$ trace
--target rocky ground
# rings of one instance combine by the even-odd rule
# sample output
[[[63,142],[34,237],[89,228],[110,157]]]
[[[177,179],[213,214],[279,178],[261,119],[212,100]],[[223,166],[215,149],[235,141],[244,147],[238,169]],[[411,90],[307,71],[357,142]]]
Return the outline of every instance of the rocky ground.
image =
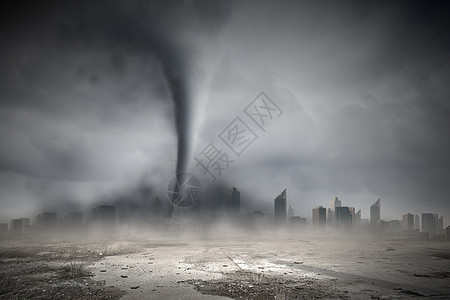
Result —
[[[450,243],[441,241],[422,241],[413,239],[375,238],[371,237],[357,238],[353,235],[303,235],[299,236],[274,235],[237,237],[226,236],[197,238],[182,236],[167,238],[160,237],[106,238],[102,240],[80,242],[57,239],[2,239],[0,246],[0,299],[202,299],[409,299],[413,298],[450,299]]]

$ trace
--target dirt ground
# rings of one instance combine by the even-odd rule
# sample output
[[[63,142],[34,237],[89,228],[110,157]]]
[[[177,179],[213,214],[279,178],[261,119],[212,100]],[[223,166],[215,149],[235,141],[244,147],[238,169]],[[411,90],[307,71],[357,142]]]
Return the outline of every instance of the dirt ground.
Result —
[[[442,241],[424,241],[413,239],[358,237],[353,235],[322,234],[237,236],[203,237],[173,236],[169,238],[161,236],[145,237],[130,236],[123,238],[104,237],[100,239],[90,240],[28,237],[0,239],[0,299],[219,299],[410,299],[415,298],[450,299],[450,243]]]

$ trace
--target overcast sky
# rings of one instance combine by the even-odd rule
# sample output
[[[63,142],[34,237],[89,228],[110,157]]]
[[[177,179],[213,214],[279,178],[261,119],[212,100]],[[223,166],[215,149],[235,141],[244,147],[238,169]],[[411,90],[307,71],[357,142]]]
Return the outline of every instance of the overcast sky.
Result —
[[[42,210],[86,210],[119,194],[127,194],[144,185],[158,193],[164,190],[176,167],[177,143],[173,101],[165,78],[159,38],[163,40],[183,66],[182,78],[188,84],[189,118],[189,169],[206,185],[213,184],[194,160],[211,141],[234,161],[217,179],[218,184],[234,185],[241,190],[241,200],[248,210],[260,209],[271,214],[275,197],[286,187],[290,204],[297,215],[310,218],[312,208],[317,205],[329,207],[331,198],[338,196],[343,204],[361,209],[363,218],[368,218],[370,204],[381,198],[383,219],[400,219],[403,213],[435,212],[444,215],[444,224],[450,224],[450,84],[450,7],[445,2],[407,1],[85,1],[56,2],[20,3],[12,8],[2,7],[0,57],[0,221],[8,222],[11,217],[32,216]],[[237,116],[259,137],[237,157],[218,136]],[[244,108],[261,92],[265,92],[282,111],[262,130],[244,112]]]

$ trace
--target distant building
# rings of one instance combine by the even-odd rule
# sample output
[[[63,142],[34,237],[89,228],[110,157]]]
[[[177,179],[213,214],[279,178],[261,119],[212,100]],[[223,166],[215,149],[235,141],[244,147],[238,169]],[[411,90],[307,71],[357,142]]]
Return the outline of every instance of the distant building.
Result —
[[[328,211],[328,221],[327,223],[332,226],[336,226],[337,225],[336,214],[336,208],[341,207],[341,202],[336,195],[330,202],[330,208]]]
[[[379,198],[370,208],[370,220],[371,226],[372,228],[376,228],[379,220],[381,220],[380,207],[381,209],[381,202]]]
[[[229,190],[228,195],[228,215],[231,217],[239,217],[240,215],[240,191],[235,187],[233,187]]]
[[[385,221],[380,219],[380,221],[379,219],[376,225],[376,227],[380,233],[382,233],[386,231],[387,227],[389,227],[390,223],[389,225],[388,222]]]
[[[8,232],[8,224],[6,223],[0,223],[0,234],[7,234]]]
[[[443,216],[439,217],[439,218],[437,222],[437,233],[440,234],[445,233],[444,229],[443,220]]]
[[[358,227],[362,225],[361,222],[361,210],[357,210],[359,211],[355,213],[355,219],[354,223],[356,227],[357,225]]]
[[[287,213],[288,219],[289,219],[294,216],[294,210],[290,205],[288,209],[288,215]]]
[[[333,201],[332,199],[330,205],[331,211],[335,211],[336,209],[336,207],[340,207],[341,206],[341,202],[338,198],[337,196],[335,197],[334,197]]]
[[[413,231],[414,229],[414,215],[410,213],[409,213],[402,215],[402,230],[407,231]]]
[[[74,228],[74,229],[82,227],[83,223],[83,213],[81,212],[72,212],[68,214],[67,214],[65,218],[65,222],[68,227],[70,228]]]
[[[57,229],[57,214],[54,212],[42,212],[37,216],[36,221],[38,229],[42,231],[53,230]]]
[[[276,224],[281,225],[286,225],[287,221],[287,206],[286,208],[287,200],[287,193],[285,188],[282,193],[281,193],[275,198],[274,203],[274,215]]]
[[[27,233],[31,231],[31,227],[30,218],[21,218],[22,222],[22,231],[23,233]]]
[[[12,219],[11,222],[10,228],[10,232],[11,234],[20,235],[24,232],[23,231],[22,219]]]
[[[307,224],[307,222],[306,218],[303,218],[298,216],[294,216],[290,218],[289,219],[289,226],[291,229],[294,228],[298,229],[302,229],[306,228]]]
[[[420,225],[420,219],[419,215],[416,214],[414,217],[414,230],[416,231],[420,231],[421,226]]]
[[[391,220],[390,223],[390,231],[394,233],[399,232],[402,230],[401,224],[400,220]]]
[[[421,232],[428,232],[430,236],[435,235],[437,232],[437,225],[438,219],[437,214],[429,213],[422,213],[421,218]]]
[[[447,226],[446,229],[446,240],[449,241],[450,241],[450,226]]]
[[[352,225],[355,225],[355,213],[356,215],[355,208],[353,207],[349,207],[349,210],[351,214],[352,220]]]
[[[328,226],[330,226],[334,224],[334,211],[329,208],[327,210],[327,222]]]
[[[335,222],[338,228],[349,228],[352,226],[353,222],[352,214],[350,208],[346,206],[342,207],[336,207],[335,210]]]
[[[369,219],[361,219],[361,226],[368,227],[369,227],[370,223]]]
[[[101,205],[93,209],[92,214],[92,220],[94,224],[99,226],[104,230],[109,231],[113,231],[115,230],[116,222],[116,207],[111,205]]]
[[[313,226],[323,229],[326,225],[327,209],[322,206],[316,206],[316,207],[312,209],[312,220]]]

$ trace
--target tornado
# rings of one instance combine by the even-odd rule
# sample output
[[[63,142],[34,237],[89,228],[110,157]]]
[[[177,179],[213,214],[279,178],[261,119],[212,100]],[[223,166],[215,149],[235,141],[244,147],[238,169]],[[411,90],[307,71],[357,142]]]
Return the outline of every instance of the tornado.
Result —
[[[177,141],[177,150],[176,171],[175,175],[177,180],[175,184],[173,197],[171,198],[172,204],[178,192],[180,192],[178,183],[182,183],[184,180],[183,176],[187,170],[188,159],[190,147],[191,125],[191,118],[190,105],[191,103],[189,87],[188,76],[185,70],[186,65],[181,62],[182,57],[169,55],[171,56],[163,58],[163,72],[169,91],[173,106],[173,111]],[[169,51],[164,54],[171,54],[173,51]],[[170,213],[173,209],[173,204],[170,210]]]

